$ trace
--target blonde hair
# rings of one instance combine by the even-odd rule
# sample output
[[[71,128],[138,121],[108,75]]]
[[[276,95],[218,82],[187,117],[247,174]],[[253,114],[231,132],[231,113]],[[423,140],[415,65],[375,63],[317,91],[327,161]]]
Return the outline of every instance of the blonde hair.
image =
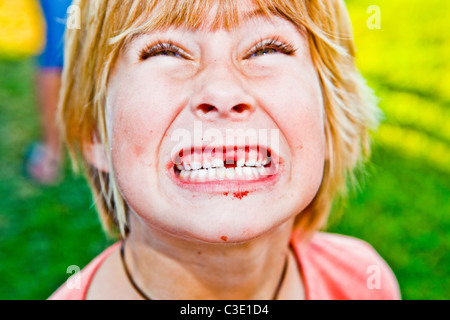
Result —
[[[112,168],[107,174],[94,167],[82,156],[85,145],[91,143],[95,131],[103,145],[110,162],[105,113],[105,100],[109,76],[121,49],[137,34],[169,26],[201,28],[212,7],[217,4],[217,15],[212,28],[230,28],[238,24],[239,0],[219,0],[215,1],[199,0],[94,0],[77,0],[73,3],[79,7],[81,14],[81,29],[67,30],[65,48],[65,64],[63,75],[59,117],[63,135],[76,168],[83,164],[104,229],[110,235],[119,237],[126,235],[126,205],[116,184]],[[355,52],[350,21],[344,2],[340,0],[255,0],[255,4],[266,16],[280,16],[307,31],[312,60],[318,73],[323,95],[325,114],[325,132],[328,157],[324,165],[324,175],[319,191],[307,208],[297,216],[296,223],[305,235],[323,227],[327,220],[335,196],[345,194],[348,181],[354,180],[355,167],[369,156],[370,148],[369,130],[377,125],[379,112],[373,95],[355,66]]]

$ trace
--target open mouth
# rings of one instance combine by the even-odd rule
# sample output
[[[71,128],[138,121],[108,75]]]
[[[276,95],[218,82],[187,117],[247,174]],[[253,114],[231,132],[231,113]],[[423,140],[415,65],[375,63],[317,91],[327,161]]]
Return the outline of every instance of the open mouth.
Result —
[[[193,185],[209,185],[213,184],[231,187],[232,185],[242,187],[251,184],[257,184],[274,182],[279,173],[280,163],[279,157],[272,152],[269,148],[257,146],[252,147],[250,146],[241,147],[233,146],[222,147],[194,148],[180,150],[169,167],[172,172],[172,176],[180,186]]]

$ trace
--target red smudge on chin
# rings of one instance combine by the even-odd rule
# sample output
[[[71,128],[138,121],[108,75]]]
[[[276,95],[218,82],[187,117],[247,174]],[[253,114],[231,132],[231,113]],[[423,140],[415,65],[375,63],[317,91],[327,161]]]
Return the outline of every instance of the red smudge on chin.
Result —
[[[246,196],[248,195],[249,191],[244,191],[242,192],[237,192],[233,193],[234,197],[234,198],[241,199]]]
[[[228,196],[228,192],[226,192],[222,193],[226,196]]]
[[[228,238],[226,236],[222,236],[221,239],[226,242]]]

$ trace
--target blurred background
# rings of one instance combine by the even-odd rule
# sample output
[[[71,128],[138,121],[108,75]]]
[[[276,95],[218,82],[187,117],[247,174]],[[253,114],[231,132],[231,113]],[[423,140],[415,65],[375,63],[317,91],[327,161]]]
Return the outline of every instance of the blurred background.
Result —
[[[374,145],[372,160],[358,187],[352,191],[343,209],[335,209],[330,219],[328,231],[354,236],[369,242],[386,260],[398,277],[403,299],[450,299],[450,50],[450,2],[438,0],[346,0],[352,18],[358,54],[358,66],[379,98],[385,119],[377,132],[373,134]],[[36,56],[43,47],[45,25],[37,0],[0,0],[0,299],[45,299],[71,275],[66,270],[72,265],[83,267],[111,242],[103,233],[95,212],[89,190],[82,176],[75,175],[66,156],[63,178],[59,184],[45,187],[31,183],[23,174],[23,154],[29,143],[40,139],[41,127],[36,99],[35,76]],[[373,4],[380,9],[379,21],[372,21],[376,12],[367,10]]]

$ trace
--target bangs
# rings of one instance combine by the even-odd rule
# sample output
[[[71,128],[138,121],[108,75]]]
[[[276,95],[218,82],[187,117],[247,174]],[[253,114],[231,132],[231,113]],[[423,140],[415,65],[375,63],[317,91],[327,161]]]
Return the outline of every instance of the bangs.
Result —
[[[243,8],[244,4],[242,0],[147,0],[143,1],[130,1],[131,9],[123,22],[115,26],[121,30],[116,33],[117,35],[110,39],[110,44],[115,44],[123,41],[126,43],[138,35],[151,32],[160,29],[165,29],[171,27],[190,29],[203,29],[207,31],[214,31],[220,29],[229,30],[239,25],[240,21],[246,20],[256,16],[263,16],[269,18],[276,16],[280,16],[294,23],[299,27],[305,26],[305,20],[303,14],[306,10],[299,10],[291,1],[281,0],[255,0],[252,5],[244,5],[248,8]]]

